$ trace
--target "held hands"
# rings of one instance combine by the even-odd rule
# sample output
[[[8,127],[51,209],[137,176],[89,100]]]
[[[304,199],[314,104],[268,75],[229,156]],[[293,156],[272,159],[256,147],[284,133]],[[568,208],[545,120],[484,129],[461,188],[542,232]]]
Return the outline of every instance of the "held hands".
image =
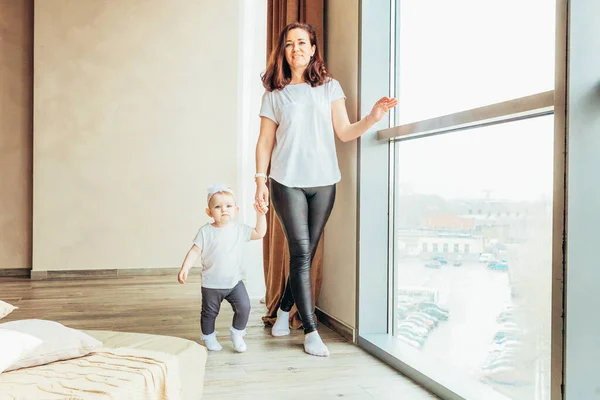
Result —
[[[269,190],[265,183],[257,181],[257,186],[256,190],[254,207],[257,213],[264,215],[268,212],[269,202]]]
[[[398,101],[396,98],[383,97],[377,101],[370,112],[369,117],[372,118],[373,122],[376,123],[382,120],[385,115],[389,110],[397,105]]]
[[[254,208],[258,214],[262,215],[266,215],[266,214],[268,211],[268,206],[263,203],[254,203]]]

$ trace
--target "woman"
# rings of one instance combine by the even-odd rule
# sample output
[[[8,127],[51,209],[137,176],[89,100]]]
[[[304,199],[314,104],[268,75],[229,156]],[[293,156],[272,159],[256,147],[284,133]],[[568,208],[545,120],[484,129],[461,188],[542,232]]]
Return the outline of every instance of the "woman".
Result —
[[[272,331],[273,336],[289,335],[289,313],[295,301],[304,330],[304,349],[309,354],[317,356],[329,356],[328,350],[317,332],[311,295],[310,269],[316,248],[334,204],[336,184],[341,178],[335,147],[334,133],[344,142],[356,139],[384,117],[388,110],[398,104],[395,99],[384,97],[377,102],[368,116],[355,124],[350,123],[345,105],[345,96],[339,84],[327,71],[319,51],[316,34],[312,26],[300,23],[291,23],[281,32],[277,46],[273,51],[262,79],[266,91],[262,100],[260,133],[256,150],[256,206],[264,210],[269,204],[269,191],[266,174],[267,168],[271,165],[269,181],[271,199],[288,242],[290,258],[290,273]]]

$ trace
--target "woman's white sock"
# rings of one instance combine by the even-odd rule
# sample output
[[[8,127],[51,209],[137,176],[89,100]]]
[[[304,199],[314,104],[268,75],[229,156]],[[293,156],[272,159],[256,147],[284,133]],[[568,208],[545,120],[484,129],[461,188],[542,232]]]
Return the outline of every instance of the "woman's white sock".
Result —
[[[325,357],[329,356],[329,352],[327,346],[324,344],[317,331],[314,331],[304,336],[304,348],[306,353],[317,356]]]
[[[234,348],[237,352],[242,352],[246,351],[247,347],[246,343],[244,342],[243,338],[246,334],[246,330],[238,330],[232,327],[230,328],[231,334],[231,336]]]
[[[271,332],[272,336],[285,336],[290,334],[289,321],[289,312],[285,312],[279,309],[277,314],[277,318],[275,323],[272,328]]]
[[[218,341],[216,336],[217,332],[216,331],[209,335],[203,335],[203,337],[204,343],[207,349],[211,351],[218,351],[222,350],[222,347]]]

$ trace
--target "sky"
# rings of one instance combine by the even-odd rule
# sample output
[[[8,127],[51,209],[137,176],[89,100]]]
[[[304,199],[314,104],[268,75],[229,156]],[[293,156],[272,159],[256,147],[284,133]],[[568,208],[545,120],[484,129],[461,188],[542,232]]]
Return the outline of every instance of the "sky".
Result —
[[[397,68],[399,106],[398,111],[399,124],[422,120],[554,89],[555,0],[404,0],[400,3],[397,45],[399,52]],[[418,192],[433,193],[452,198],[482,198],[488,189],[492,198],[514,200],[534,200],[552,197],[553,169],[553,116],[545,116],[532,119],[402,142],[398,144],[397,182]]]
[[[397,142],[397,166],[395,178],[399,188],[408,188],[417,193],[437,194],[447,198],[485,198],[485,191],[489,191],[490,198],[503,200],[526,201],[552,198],[553,186],[553,116],[545,116],[526,120],[456,132],[425,138]]]
[[[396,75],[399,79],[398,97],[399,101],[399,123],[406,123],[434,117],[554,89],[555,19],[555,0],[404,0],[399,2],[399,26],[396,46],[399,54]]]

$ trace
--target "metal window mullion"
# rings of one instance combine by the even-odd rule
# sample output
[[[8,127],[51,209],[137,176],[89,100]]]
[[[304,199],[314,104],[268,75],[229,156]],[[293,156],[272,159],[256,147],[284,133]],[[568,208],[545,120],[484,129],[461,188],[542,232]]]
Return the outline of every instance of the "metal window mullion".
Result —
[[[554,91],[548,91],[524,97],[451,114],[412,123],[401,125],[386,129],[378,130],[378,140],[396,140],[435,135],[460,130],[470,129],[502,123],[510,122],[552,114],[554,107]]]

